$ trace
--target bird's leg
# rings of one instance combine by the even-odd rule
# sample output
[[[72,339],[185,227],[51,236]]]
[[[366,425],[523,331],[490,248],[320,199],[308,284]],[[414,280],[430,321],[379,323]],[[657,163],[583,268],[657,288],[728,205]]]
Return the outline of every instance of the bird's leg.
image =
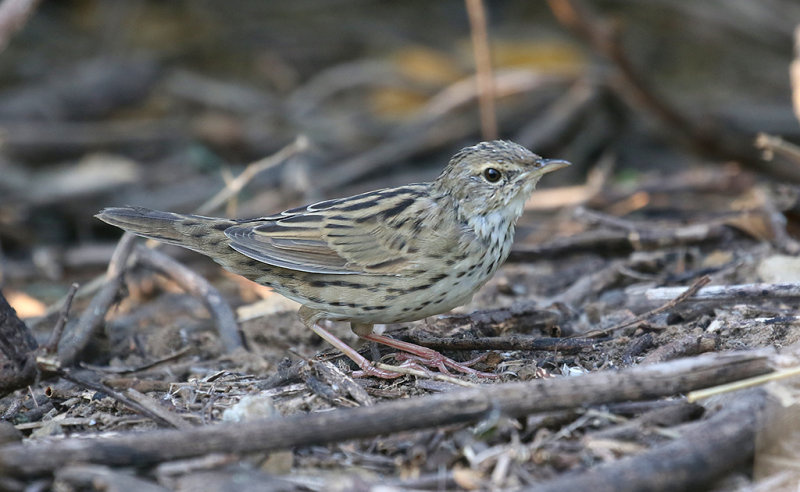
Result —
[[[304,324],[329,343],[355,362],[362,371],[364,376],[373,376],[385,379],[394,379],[402,376],[402,374],[376,368],[372,363],[343,341],[337,337],[318,323],[320,317],[318,313],[304,307],[301,307],[299,314]]]
[[[355,323],[351,323],[351,329],[360,337],[364,339],[392,347],[413,355],[407,359],[429,366],[434,367],[445,373],[449,372],[447,368],[453,369],[463,373],[470,374],[485,378],[497,378],[497,374],[487,373],[473,369],[467,365],[475,362],[479,359],[465,363],[460,363],[451,359],[432,349],[415,344],[398,340],[385,336],[372,333],[372,326],[359,324]]]

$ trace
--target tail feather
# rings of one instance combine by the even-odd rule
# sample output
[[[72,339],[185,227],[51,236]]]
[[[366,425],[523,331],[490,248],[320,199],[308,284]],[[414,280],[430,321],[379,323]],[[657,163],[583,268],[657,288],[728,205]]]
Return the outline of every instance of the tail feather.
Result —
[[[141,207],[114,207],[104,209],[99,213],[95,217],[107,223],[141,236],[190,249],[211,256],[215,253],[229,250],[226,237],[223,232],[226,228],[237,224],[233,220],[213,218],[194,215],[186,215],[149,209]]]

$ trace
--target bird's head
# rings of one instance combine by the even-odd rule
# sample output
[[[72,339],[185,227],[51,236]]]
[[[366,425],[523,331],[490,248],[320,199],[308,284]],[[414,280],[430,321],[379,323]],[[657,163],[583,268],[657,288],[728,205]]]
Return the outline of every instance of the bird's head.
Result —
[[[441,193],[455,198],[462,219],[478,216],[487,217],[491,215],[514,222],[521,214],[524,204],[543,175],[570,165],[566,160],[544,159],[518,144],[508,141],[495,140],[481,143],[463,149],[454,155],[440,176],[435,180],[434,187]]]

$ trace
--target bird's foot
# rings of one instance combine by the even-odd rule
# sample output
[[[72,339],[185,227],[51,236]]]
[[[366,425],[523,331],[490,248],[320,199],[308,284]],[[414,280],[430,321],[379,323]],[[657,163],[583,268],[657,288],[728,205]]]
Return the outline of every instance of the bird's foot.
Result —
[[[375,377],[383,379],[395,379],[404,376],[405,374],[400,373],[375,367],[371,362],[365,361],[364,365],[359,363],[360,370],[352,372],[351,376],[356,378],[367,377]]]
[[[359,366],[360,370],[353,373],[353,377],[367,377],[372,376],[384,379],[394,379],[403,376],[403,374],[375,367],[371,362],[360,354],[354,349],[317,323],[313,323],[310,327],[316,333],[335,347]]]
[[[484,358],[484,355],[466,362],[458,362],[445,356],[438,351],[412,343],[400,341],[386,336],[374,334],[362,335],[362,338],[398,349],[407,353],[399,353],[394,355],[396,359],[434,368],[445,374],[451,374],[449,369],[483,378],[495,379],[499,377],[498,375],[477,370],[470,367]]]

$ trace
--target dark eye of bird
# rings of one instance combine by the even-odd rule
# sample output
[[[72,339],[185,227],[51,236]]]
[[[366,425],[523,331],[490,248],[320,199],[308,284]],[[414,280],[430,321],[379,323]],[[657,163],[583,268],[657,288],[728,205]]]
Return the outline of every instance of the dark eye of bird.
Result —
[[[483,174],[486,180],[491,183],[495,183],[501,179],[501,172],[494,168],[488,168],[484,170]]]

